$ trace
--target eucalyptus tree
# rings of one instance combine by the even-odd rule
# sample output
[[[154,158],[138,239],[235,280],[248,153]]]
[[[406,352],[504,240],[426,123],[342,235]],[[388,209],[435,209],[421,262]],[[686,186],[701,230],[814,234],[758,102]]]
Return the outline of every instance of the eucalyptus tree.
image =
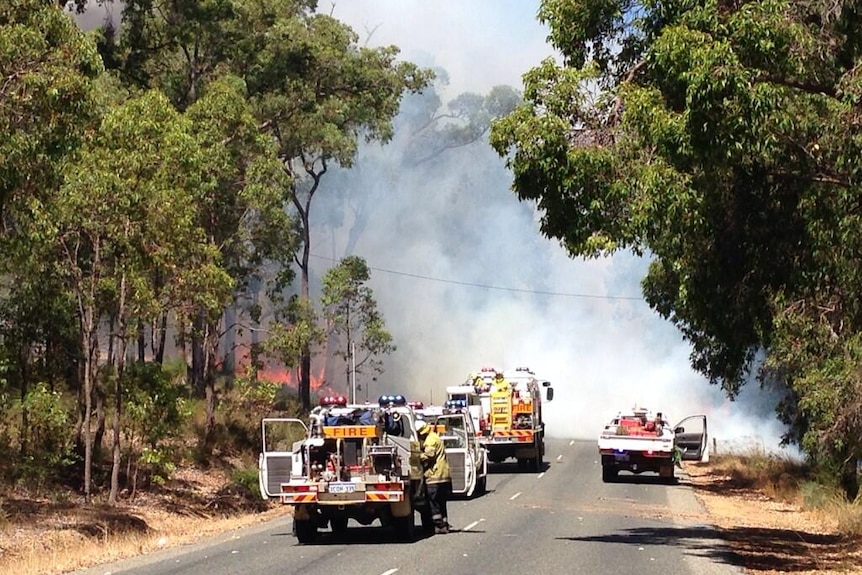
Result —
[[[289,180],[288,194],[298,220],[301,245],[294,259],[300,274],[299,298],[310,303],[311,208],[314,197],[321,189],[322,179],[331,165],[352,166],[359,140],[387,142],[392,136],[392,122],[405,91],[417,91],[426,86],[432,74],[410,63],[397,61],[398,49],[393,46],[370,48],[359,46],[357,34],[348,26],[329,16],[315,12],[316,2],[281,2],[277,0],[238,3],[238,26],[249,33],[236,47],[235,71],[245,79],[260,122],[277,143],[279,156],[285,175]],[[311,347],[305,346],[299,360],[299,387],[301,404],[307,409],[310,405]]]
[[[193,132],[208,162],[208,172],[216,184],[199,199],[197,224],[204,230],[208,243],[218,252],[221,265],[233,280],[233,291],[230,304],[234,305],[268,274],[275,276],[274,283],[289,282],[292,277],[291,270],[282,267],[293,255],[297,245],[293,221],[286,209],[288,198],[285,192],[289,187],[277,156],[277,150],[271,138],[259,129],[259,124],[248,101],[244,81],[234,76],[227,75],[211,81],[203,89],[203,95],[185,112],[193,126]],[[224,332],[234,326],[218,327],[224,311],[204,304],[197,313],[193,337],[205,344],[193,348],[205,354],[195,362],[203,378],[207,404],[206,439],[210,442],[215,425],[216,406],[214,369],[217,349]]]
[[[53,0],[14,0],[0,4],[0,132],[0,270],[3,276],[3,295],[1,300],[3,360],[10,384],[18,387],[22,401],[27,396],[31,383],[41,379],[53,386],[74,361],[66,351],[71,316],[68,298],[58,284],[45,276],[49,264],[39,259],[40,249],[33,244],[41,238],[32,234],[32,223],[61,182],[63,168],[71,161],[85,134],[97,116],[98,108],[94,81],[103,68],[94,43],[81,32]],[[22,403],[21,415],[20,450],[26,450],[29,431],[28,405]],[[65,366],[57,362],[61,357],[69,360]]]
[[[330,164],[351,165],[359,139],[387,141],[392,134],[392,121],[404,90],[419,90],[426,85],[431,73],[397,60],[398,50],[392,46],[372,49],[358,46],[357,36],[349,27],[331,17],[316,12],[316,0],[212,0],[178,3],[167,0],[131,0],[124,9],[121,35],[114,49],[105,49],[125,80],[141,87],[158,87],[166,92],[179,110],[192,105],[212,80],[228,72],[243,80],[261,130],[275,141],[283,175],[285,197],[297,217],[301,249],[294,259],[301,272],[300,297],[309,300],[310,205]],[[309,406],[311,348],[306,348],[300,362],[300,393],[304,406]],[[198,369],[193,369],[193,381],[213,376]],[[282,228],[281,234],[293,248],[292,231]],[[310,309],[304,304],[297,309]]]
[[[327,271],[322,280],[322,303],[327,324],[326,333],[341,342],[335,355],[344,361],[347,390],[351,389],[351,380],[358,374],[368,371],[376,374],[382,372],[381,356],[396,351],[391,334],[386,330],[384,318],[379,310],[371,288],[366,284],[370,279],[370,270],[365,260],[357,256],[346,256],[334,267]],[[355,396],[351,399],[356,402]]]
[[[122,385],[127,343],[132,322],[165,307],[176,310],[207,308],[211,314],[225,306],[233,283],[219,263],[218,251],[208,241],[198,221],[202,198],[216,186],[210,159],[193,133],[191,119],[179,114],[159,92],[148,92],[110,111],[69,172],[43,223],[47,233],[56,238],[57,260],[55,273],[65,282],[76,303],[85,403],[84,429],[85,441],[84,494],[89,499],[91,491],[92,441],[90,430],[91,392],[101,364],[100,327],[108,316],[116,318],[117,360],[114,395],[112,501],[116,500],[121,454]],[[153,289],[152,274],[160,274],[165,285],[171,286],[167,296]]]
[[[0,215],[6,216],[9,202],[20,200],[26,208],[29,201],[49,193],[56,187],[63,164],[79,142],[95,112],[93,81],[103,68],[94,43],[83,34],[52,0],[13,0],[0,5],[0,102],[0,158]],[[4,226],[12,225],[7,217]]]
[[[249,110],[245,79],[230,73],[238,57],[245,58],[242,41],[254,33],[237,23],[237,13],[245,0],[209,0],[197,2],[175,2],[171,0],[129,0],[124,7],[122,31],[115,43],[105,43],[103,51],[125,83],[141,88],[158,88],[166,94],[177,109],[187,111],[194,120],[199,137],[214,159],[213,167],[218,185],[203,202],[200,221],[211,243],[218,247],[225,267],[234,279],[234,304],[239,306],[253,299],[264,276],[275,276],[277,285],[291,280],[291,272],[280,269],[290,264],[295,245],[292,219],[284,211],[289,202],[280,167],[275,165],[271,137],[263,131]],[[235,325],[226,325],[224,316],[211,317],[202,309],[191,315],[188,328],[182,328],[183,342],[190,341],[191,357],[190,381],[196,392],[207,397],[207,438],[211,437],[215,419],[216,350],[226,330],[237,330]],[[164,349],[165,322],[162,317],[152,329],[160,333],[159,351]],[[306,3],[289,1],[281,4],[298,9]],[[253,321],[259,314],[258,305],[250,305]]]
[[[522,200],[538,202],[542,234],[560,240],[573,256],[594,257],[624,249],[653,258],[642,288],[653,309],[677,325],[692,346],[692,365],[733,397],[752,374],[790,391],[782,410],[792,424],[787,440],[798,441],[818,462],[831,462],[849,497],[857,493],[856,463],[862,451],[862,418],[855,400],[861,390],[855,341],[862,319],[859,298],[859,194],[860,50],[857,34],[862,18],[854,2],[770,0],[760,2],[624,0],[544,0],[539,13],[563,61],[545,61],[525,75],[525,104],[492,127],[492,144],[514,171],[514,191]]]

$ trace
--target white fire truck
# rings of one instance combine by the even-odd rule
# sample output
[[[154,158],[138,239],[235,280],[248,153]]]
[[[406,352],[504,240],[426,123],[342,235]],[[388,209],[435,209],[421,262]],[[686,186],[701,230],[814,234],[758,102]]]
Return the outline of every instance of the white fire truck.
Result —
[[[479,417],[479,427],[482,432],[482,443],[488,452],[489,462],[498,463],[510,458],[516,459],[519,469],[542,469],[545,449],[544,440],[544,422],[542,414],[542,402],[553,400],[554,390],[549,381],[539,379],[533,371],[525,366],[510,371],[502,372],[486,367],[470,377],[467,382],[459,386],[446,387],[449,400],[463,400],[475,417]],[[494,382],[497,373],[502,373],[508,385],[499,389]]]
[[[432,529],[433,524],[425,496],[425,486],[419,455],[419,441],[415,431],[416,414],[402,395],[385,395],[380,397],[377,405],[348,405],[345,397],[324,397],[310,415],[308,423],[292,418],[267,418],[262,421],[263,450],[259,463],[260,490],[264,498],[274,498],[293,506],[295,535],[300,543],[311,543],[328,524],[335,535],[346,535],[349,518],[368,526],[376,520],[385,526],[392,526],[398,539],[409,541],[415,537],[415,512],[419,512],[423,528]]]

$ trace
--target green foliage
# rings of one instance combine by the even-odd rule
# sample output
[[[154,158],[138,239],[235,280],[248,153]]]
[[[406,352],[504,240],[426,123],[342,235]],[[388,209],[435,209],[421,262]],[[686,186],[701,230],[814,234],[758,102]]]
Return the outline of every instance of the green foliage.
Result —
[[[288,369],[298,366],[305,349],[313,349],[324,342],[324,333],[318,324],[317,314],[310,300],[304,300],[297,297],[291,298],[283,316],[278,317],[276,322],[270,325],[269,333],[263,345],[263,353],[268,356],[278,361]]]
[[[72,412],[59,392],[51,391],[45,383],[39,383],[25,396],[21,406],[27,413],[26,443],[15,471],[15,480],[30,487],[40,488],[63,477],[64,472],[75,462],[70,424],[72,420]]]
[[[807,481],[801,487],[804,507],[808,509],[826,509],[843,500],[843,494],[833,485],[825,485],[816,481]]]
[[[255,467],[247,467],[243,468],[238,468],[233,470],[231,476],[231,482],[240,487],[252,497],[256,499],[261,499],[259,479],[259,470]]]
[[[234,388],[237,396],[235,402],[239,405],[241,409],[254,412],[261,415],[270,411],[275,402],[276,397],[280,384],[272,382],[259,380],[249,377],[239,377],[234,382]]]
[[[44,198],[56,187],[64,163],[79,144],[95,111],[93,80],[103,69],[93,42],[84,35],[54,1],[42,0],[11,0],[0,5],[0,75],[4,80],[0,88],[0,158],[0,210],[4,214],[10,201],[22,209],[37,198]]]
[[[277,383],[258,379],[255,368],[250,368],[247,374],[234,379],[230,395],[226,398],[221,410],[224,424],[227,431],[226,443],[229,442],[231,450],[260,452],[260,425],[261,419],[272,414],[275,409],[277,395],[281,385]]]
[[[173,453],[169,450],[146,447],[142,451],[139,458],[139,462],[142,467],[147,470],[149,480],[158,485],[164,485],[176,470],[176,465],[173,459]]]
[[[186,398],[188,391],[157,363],[134,363],[127,366],[123,376],[125,427],[129,438],[134,442],[140,442],[150,453],[158,453],[159,448],[168,440],[182,436],[192,412]]]
[[[835,459],[850,497],[854,496],[852,472],[860,453],[857,394],[858,353],[855,335],[862,325],[859,301],[860,199],[858,158],[862,47],[848,31],[860,28],[862,16],[853,4],[783,0],[729,4],[713,0],[634,3],[627,0],[544,0],[539,16],[551,27],[550,38],[565,57],[562,67],[549,60],[525,75],[525,103],[493,126],[491,142],[514,172],[514,189],[521,199],[535,200],[542,212],[541,232],[562,242],[573,256],[589,257],[625,249],[653,258],[642,288],[650,306],[677,325],[692,346],[692,365],[733,397],[752,374],[788,393],[780,410],[791,426],[787,440],[798,442],[816,460]]]
[[[327,271],[322,280],[322,302],[327,323],[327,333],[340,339],[341,344],[336,354],[348,363],[348,370],[361,373],[365,367],[374,373],[381,373],[382,367],[379,357],[395,350],[391,335],[385,328],[385,323],[373,295],[373,290],[366,285],[370,278],[370,271],[365,260],[357,256],[349,256],[342,259],[338,265]]]

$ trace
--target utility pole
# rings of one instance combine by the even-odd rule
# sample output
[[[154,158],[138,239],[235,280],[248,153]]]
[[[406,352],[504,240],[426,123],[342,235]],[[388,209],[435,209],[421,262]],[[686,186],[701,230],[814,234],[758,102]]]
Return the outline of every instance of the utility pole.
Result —
[[[355,342],[351,341],[351,365],[352,387],[352,403],[357,403],[356,388],[356,383],[355,360]]]

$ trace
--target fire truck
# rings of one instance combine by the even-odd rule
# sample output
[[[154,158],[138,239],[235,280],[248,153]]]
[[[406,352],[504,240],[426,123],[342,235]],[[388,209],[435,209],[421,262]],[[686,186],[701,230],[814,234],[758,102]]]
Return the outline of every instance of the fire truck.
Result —
[[[500,372],[493,368],[486,367],[471,376],[464,385],[447,387],[448,400],[463,400],[473,414],[480,413],[479,427],[482,431],[482,443],[487,451],[489,462],[498,463],[511,458],[516,459],[518,468],[524,470],[530,469],[541,470],[543,466],[544,447],[544,421],[542,415],[542,403],[553,399],[554,391],[550,381],[539,379],[529,367],[520,367],[510,371]],[[509,386],[498,388],[494,382],[497,373],[502,373]]]
[[[399,540],[410,541],[416,537],[414,513],[418,511],[424,530],[433,529],[431,514],[425,498],[425,486],[419,455],[419,440],[415,430],[416,414],[402,395],[382,395],[376,405],[352,405],[342,396],[326,396],[311,412],[307,423],[296,418],[267,418],[262,421],[263,450],[258,461],[261,495],[293,506],[294,533],[300,543],[312,543],[327,524],[335,535],[346,536],[350,518],[364,526],[379,521],[382,526],[391,526]]]

